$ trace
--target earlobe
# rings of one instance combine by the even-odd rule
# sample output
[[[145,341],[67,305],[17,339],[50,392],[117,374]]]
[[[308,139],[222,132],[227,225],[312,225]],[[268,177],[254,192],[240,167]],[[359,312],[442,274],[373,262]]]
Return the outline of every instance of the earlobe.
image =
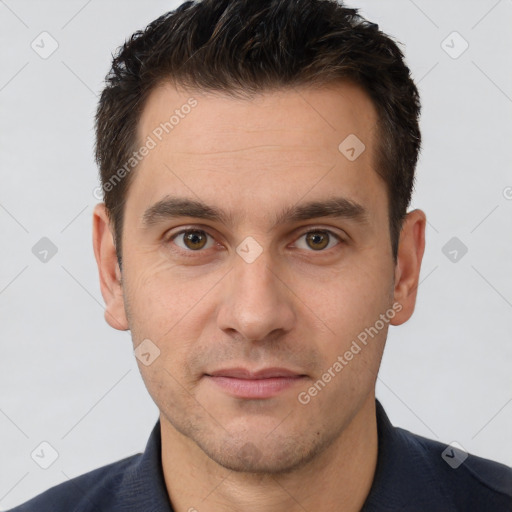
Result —
[[[119,330],[128,330],[129,328],[125,311],[121,275],[118,263],[114,239],[112,234],[110,221],[104,203],[100,203],[95,206],[93,214],[93,243],[95,258],[97,263],[99,274],[101,292],[106,305],[105,310],[105,319],[110,326]]]
[[[408,213],[404,220],[399,243],[397,262],[395,270],[394,302],[403,306],[390,323],[393,325],[399,325],[404,323],[412,316],[415,307],[420,270],[425,247],[425,238],[426,216],[422,210],[417,209]]]

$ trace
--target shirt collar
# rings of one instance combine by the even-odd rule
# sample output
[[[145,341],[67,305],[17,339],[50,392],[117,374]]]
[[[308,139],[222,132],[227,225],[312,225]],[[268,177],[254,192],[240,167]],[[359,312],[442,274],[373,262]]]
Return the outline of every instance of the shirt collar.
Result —
[[[376,398],[376,412],[378,435],[378,453],[377,464],[371,488],[361,512],[376,512],[384,509],[398,511],[415,509],[420,510],[439,510],[439,503],[432,494],[432,488],[443,489],[444,485],[440,480],[431,460],[427,455],[419,442],[418,437],[406,430],[392,425],[381,403]],[[446,503],[450,501],[447,496]]]
[[[140,512],[173,512],[164,479],[161,456],[161,435],[160,420],[158,420],[151,433],[144,452],[138,462],[126,472],[121,485],[122,492],[120,502],[118,507],[119,511],[132,510]]]

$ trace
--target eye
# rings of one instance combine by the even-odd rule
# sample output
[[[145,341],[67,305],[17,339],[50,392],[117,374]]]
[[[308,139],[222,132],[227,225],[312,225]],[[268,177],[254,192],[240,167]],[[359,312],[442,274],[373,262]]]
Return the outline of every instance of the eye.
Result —
[[[210,249],[214,244],[214,238],[204,230],[190,228],[182,230],[170,236],[167,241],[168,243],[173,242],[181,251],[190,253],[199,252],[204,249]],[[343,241],[341,237],[329,230],[319,229],[313,229],[301,235],[295,245],[300,249],[311,250],[315,252],[325,252]],[[300,241],[304,238],[304,242]]]
[[[300,248],[309,248],[316,252],[320,251],[324,251],[326,248],[329,249],[337,245],[342,241],[340,237],[329,230],[325,230],[315,229],[316,230],[311,230],[303,234],[299,237],[299,240],[305,237],[305,241],[306,247],[301,247],[297,245]]]
[[[176,245],[186,251],[197,251],[210,248],[213,244],[213,238],[203,230],[191,229],[183,230],[173,235],[169,238],[169,242],[176,240]],[[210,237],[212,243],[208,246],[208,237]]]

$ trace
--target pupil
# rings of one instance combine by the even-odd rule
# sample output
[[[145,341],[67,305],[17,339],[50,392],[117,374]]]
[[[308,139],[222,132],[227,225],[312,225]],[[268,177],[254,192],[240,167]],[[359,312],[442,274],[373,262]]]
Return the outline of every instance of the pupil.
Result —
[[[322,237],[325,243],[326,238],[325,234],[320,234],[316,233],[314,234],[310,234],[309,237],[310,241],[313,241],[313,244],[316,244],[320,243],[321,246],[319,247],[318,246],[315,248],[324,248],[326,245],[327,244],[321,242],[322,239]]]
[[[202,247],[201,242],[199,239],[203,236],[200,234],[197,233],[199,232],[190,232],[186,237],[189,242],[194,246],[195,249],[198,243]]]

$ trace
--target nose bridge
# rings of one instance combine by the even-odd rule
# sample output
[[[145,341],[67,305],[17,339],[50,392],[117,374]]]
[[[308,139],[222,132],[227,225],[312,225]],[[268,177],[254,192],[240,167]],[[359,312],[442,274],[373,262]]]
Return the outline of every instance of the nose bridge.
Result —
[[[227,282],[228,289],[225,296],[225,301],[219,314],[219,328],[226,330],[236,330],[244,339],[251,340],[263,339],[275,330],[289,331],[294,322],[294,313],[290,295],[287,291],[286,287],[277,276],[271,252],[267,249],[257,249],[249,240],[249,245],[240,244],[233,262],[234,267]]]
[[[272,270],[275,265],[272,260],[272,256],[270,250],[262,248],[261,253],[252,255],[249,253],[252,258],[247,259],[242,255],[235,259],[234,266],[234,276],[235,282],[240,283],[241,287],[246,289],[246,295],[250,298],[257,299],[261,294],[264,299],[266,295],[275,296],[276,290],[276,279],[275,271]],[[242,243],[239,249],[240,252],[244,250]],[[254,253],[255,249],[251,247],[250,251]]]

